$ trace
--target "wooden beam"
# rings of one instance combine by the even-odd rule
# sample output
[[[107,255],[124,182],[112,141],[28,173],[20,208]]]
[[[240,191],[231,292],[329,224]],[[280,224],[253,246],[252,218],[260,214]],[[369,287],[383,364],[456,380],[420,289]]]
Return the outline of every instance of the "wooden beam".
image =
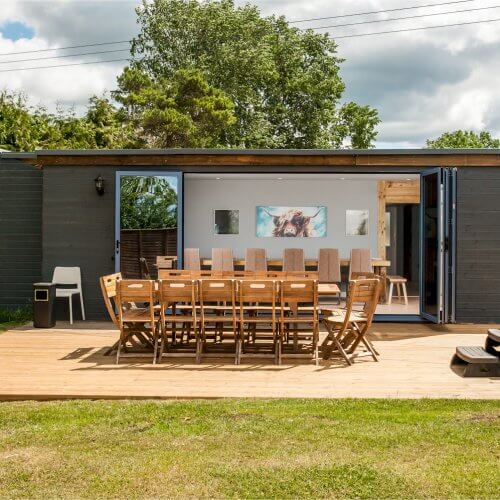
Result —
[[[419,180],[413,180],[411,181],[385,181],[385,192],[386,204],[420,204],[420,184]]]
[[[46,166],[90,166],[151,167],[174,166],[211,167],[224,166],[228,167],[255,166],[287,166],[302,167],[306,170],[312,167],[356,167],[412,167],[416,168],[437,167],[466,167],[483,166],[500,167],[500,154],[424,154],[420,155],[399,153],[391,154],[359,154],[355,153],[329,154],[312,155],[302,154],[240,154],[232,153],[228,150],[222,154],[203,154],[199,153],[161,154],[156,153],[146,154],[101,154],[47,155],[39,156],[35,159],[27,159],[22,161],[36,165],[42,168]]]

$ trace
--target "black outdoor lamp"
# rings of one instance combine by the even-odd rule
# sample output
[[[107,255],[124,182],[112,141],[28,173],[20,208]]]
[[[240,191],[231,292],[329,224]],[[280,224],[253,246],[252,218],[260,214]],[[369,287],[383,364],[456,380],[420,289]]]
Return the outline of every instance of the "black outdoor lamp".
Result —
[[[104,178],[99,174],[94,180],[96,190],[99,195],[103,195],[105,190],[104,189]]]

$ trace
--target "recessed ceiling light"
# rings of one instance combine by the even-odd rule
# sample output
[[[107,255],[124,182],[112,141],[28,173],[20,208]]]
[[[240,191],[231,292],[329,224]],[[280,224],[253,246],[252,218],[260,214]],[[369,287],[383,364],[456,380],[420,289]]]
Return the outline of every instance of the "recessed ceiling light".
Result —
[[[343,177],[341,177],[340,180],[345,180],[345,178]]]
[[[278,177],[277,180],[283,180],[283,178],[282,177]]]
[[[221,180],[221,178],[220,177],[216,177],[216,180]]]
[[[405,179],[408,181],[409,181],[413,180],[410,178]]]

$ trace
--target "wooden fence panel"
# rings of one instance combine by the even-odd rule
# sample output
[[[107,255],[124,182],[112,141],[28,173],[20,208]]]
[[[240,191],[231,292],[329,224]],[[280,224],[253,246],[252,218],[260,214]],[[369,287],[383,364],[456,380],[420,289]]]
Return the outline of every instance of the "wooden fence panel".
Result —
[[[166,229],[142,230],[121,230],[121,257],[120,268],[123,276],[127,278],[142,278],[140,263],[140,258],[145,258],[149,268],[152,278],[156,279],[157,275],[155,264],[157,255],[166,255],[173,256],[177,255],[177,228],[168,228]]]

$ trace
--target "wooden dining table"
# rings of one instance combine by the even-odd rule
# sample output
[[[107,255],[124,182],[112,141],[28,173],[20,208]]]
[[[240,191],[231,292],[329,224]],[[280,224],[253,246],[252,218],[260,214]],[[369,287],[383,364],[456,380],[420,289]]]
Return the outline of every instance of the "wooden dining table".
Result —
[[[387,299],[386,281],[388,267],[390,267],[391,263],[390,261],[385,259],[373,258],[371,261],[374,272],[382,278],[381,283],[380,301],[385,303]],[[283,259],[268,259],[267,262],[268,268],[278,268],[282,269],[283,265]],[[305,259],[305,267],[311,269],[318,269],[318,259]],[[211,268],[212,264],[212,258],[201,258],[201,266]],[[233,261],[235,267],[245,267],[245,259],[234,259]],[[350,266],[350,258],[340,258],[340,265],[345,268]],[[318,295],[329,295],[334,293],[329,289],[324,287],[324,293],[321,293],[319,288],[318,291]]]

